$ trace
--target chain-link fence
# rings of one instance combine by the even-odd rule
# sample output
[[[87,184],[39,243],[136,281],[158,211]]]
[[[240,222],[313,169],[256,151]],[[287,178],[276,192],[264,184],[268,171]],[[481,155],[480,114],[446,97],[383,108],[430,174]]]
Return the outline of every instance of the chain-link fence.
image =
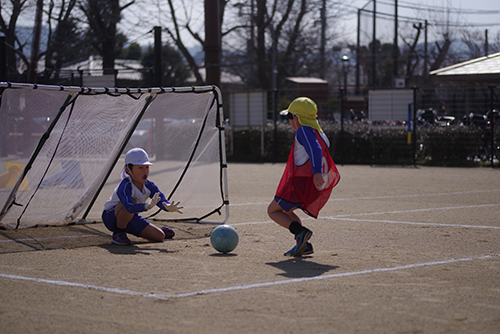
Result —
[[[467,166],[499,166],[498,157],[500,138],[500,115],[498,109],[500,98],[500,90],[497,86],[455,87],[414,88],[403,94],[395,93],[395,97],[390,98],[383,94],[380,102],[373,101],[375,95],[368,94],[360,96],[345,95],[343,90],[332,92],[328,95],[328,100],[318,103],[320,124],[331,141],[331,152],[337,162],[343,164]],[[274,119],[273,107],[277,116],[280,109],[285,109],[294,96],[292,91],[277,92],[275,98],[269,97],[273,92],[268,93],[268,111],[265,126],[231,126],[228,145],[230,149],[228,156],[230,161],[286,161],[293,139],[293,131],[284,119],[279,116]],[[232,105],[228,103],[223,107],[231,125]]]

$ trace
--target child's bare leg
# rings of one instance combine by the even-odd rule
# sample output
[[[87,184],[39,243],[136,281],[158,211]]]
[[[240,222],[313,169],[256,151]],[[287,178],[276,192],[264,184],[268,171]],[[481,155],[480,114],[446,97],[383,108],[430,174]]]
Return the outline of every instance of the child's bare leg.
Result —
[[[268,214],[270,218],[281,226],[284,227],[288,229],[289,228],[292,221],[296,221],[300,223],[301,224],[300,218],[294,213],[293,208],[290,212],[285,212],[277,202],[273,200],[268,207]]]
[[[115,209],[115,215],[117,219],[117,227],[124,230],[129,222],[130,222],[134,215],[133,213],[129,213],[124,207],[122,203],[118,203]],[[140,237],[147,239],[151,241],[155,241],[160,242],[164,240],[165,236],[164,232],[160,229],[154,225],[150,224],[141,232]]]
[[[296,221],[302,225],[302,223],[300,219],[295,213],[294,211],[295,209],[290,210],[292,211],[287,212],[287,213],[290,217],[293,220],[291,221]]]
[[[117,227],[120,229],[125,229],[128,223],[130,222],[134,215],[133,213],[129,213],[125,208],[122,203],[118,203],[115,208],[115,215],[117,219]]]
[[[150,224],[141,232],[140,237],[147,239],[151,241],[161,242],[164,241],[165,235],[163,231],[159,228],[152,224]]]

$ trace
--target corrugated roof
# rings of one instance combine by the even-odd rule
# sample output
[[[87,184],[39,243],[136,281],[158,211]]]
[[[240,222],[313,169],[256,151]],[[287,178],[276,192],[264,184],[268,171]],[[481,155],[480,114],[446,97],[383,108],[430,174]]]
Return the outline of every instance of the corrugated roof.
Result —
[[[500,53],[497,53],[477,58],[450,66],[435,70],[429,73],[438,77],[443,76],[453,76],[476,75],[491,75],[500,74]]]

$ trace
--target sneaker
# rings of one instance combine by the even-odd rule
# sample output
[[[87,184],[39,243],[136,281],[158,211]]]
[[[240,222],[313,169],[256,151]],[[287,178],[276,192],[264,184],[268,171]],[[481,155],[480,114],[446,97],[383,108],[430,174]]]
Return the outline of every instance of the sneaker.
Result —
[[[309,255],[314,253],[312,244],[308,242],[307,242],[305,250],[303,254],[301,255]],[[296,247],[295,245],[293,248],[288,251],[284,253],[284,256],[288,256],[290,257],[294,256]]]
[[[296,243],[296,247],[294,257],[298,257],[302,256],[305,250],[307,245],[307,241],[311,238],[312,234],[312,231],[304,227],[303,228],[302,232],[301,232],[295,236]]]
[[[175,234],[174,230],[166,226],[161,227],[160,228],[164,233],[165,235],[165,239],[172,239],[175,235]]]
[[[309,255],[314,253],[313,247],[311,243],[307,242],[307,244],[303,254],[302,253],[303,257],[305,255]]]
[[[132,243],[130,239],[128,238],[126,233],[124,232],[114,232],[112,238],[112,243],[118,245],[131,245]]]

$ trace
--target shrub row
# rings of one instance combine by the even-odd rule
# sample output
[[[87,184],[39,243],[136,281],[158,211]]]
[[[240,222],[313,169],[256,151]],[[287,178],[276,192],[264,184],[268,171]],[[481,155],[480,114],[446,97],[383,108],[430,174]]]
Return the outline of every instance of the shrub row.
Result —
[[[448,127],[430,127],[417,129],[417,144],[408,144],[408,133],[405,126],[376,126],[363,123],[345,124],[342,132],[339,123],[322,123],[322,127],[331,142],[330,150],[335,162],[345,164],[374,164],[397,165],[410,165],[414,163],[439,166],[475,166],[481,163],[477,158],[489,153],[489,132],[473,127],[458,126]],[[229,162],[285,162],[288,157],[294,137],[294,132],[288,124],[279,123],[275,131],[271,123],[264,130],[264,157],[261,153],[262,132],[260,127],[250,128],[236,128],[226,127],[226,137]],[[495,142],[500,144],[500,129],[496,129]],[[274,147],[275,137],[277,145]]]

